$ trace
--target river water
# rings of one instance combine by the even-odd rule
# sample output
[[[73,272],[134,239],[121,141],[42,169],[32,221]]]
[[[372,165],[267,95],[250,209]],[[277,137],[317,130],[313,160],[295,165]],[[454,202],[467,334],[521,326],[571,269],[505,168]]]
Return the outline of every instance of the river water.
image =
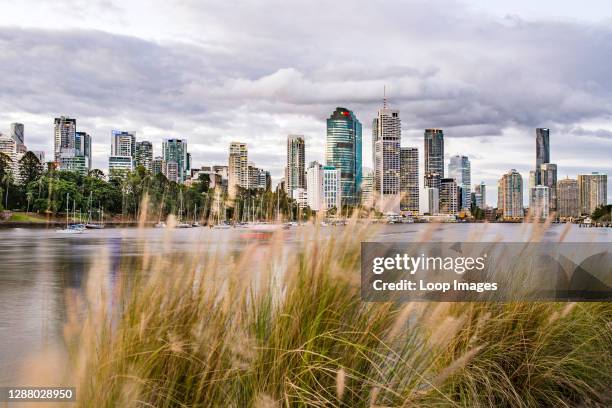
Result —
[[[60,347],[68,316],[69,298],[82,290],[89,273],[103,274],[102,279],[113,279],[118,270],[119,263],[126,257],[141,257],[146,248],[161,253],[200,251],[204,248],[216,248],[229,253],[238,253],[254,239],[240,229],[216,230],[201,228],[178,230],[138,229],[134,228],[93,230],[77,235],[58,234],[52,229],[18,229],[0,229],[0,386],[18,386],[25,373],[35,370],[43,365],[52,366],[54,362],[39,362],[34,357],[46,350]],[[579,228],[575,225],[554,225],[545,230],[526,224],[439,224],[434,227],[426,224],[378,226],[374,240],[399,242],[438,241],[490,241],[524,242],[535,238],[545,241],[588,242],[612,242],[612,228]],[[300,238],[294,230],[285,233],[285,242],[290,245]],[[343,227],[331,227],[326,229],[338,231]],[[104,268],[93,268],[98,264],[104,264]]]

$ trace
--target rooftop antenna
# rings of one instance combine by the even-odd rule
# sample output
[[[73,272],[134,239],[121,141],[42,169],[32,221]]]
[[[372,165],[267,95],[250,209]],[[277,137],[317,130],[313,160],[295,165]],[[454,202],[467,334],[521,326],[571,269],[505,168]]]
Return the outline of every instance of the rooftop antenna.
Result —
[[[387,107],[386,89],[386,85],[384,85],[383,88],[383,109],[386,109]]]

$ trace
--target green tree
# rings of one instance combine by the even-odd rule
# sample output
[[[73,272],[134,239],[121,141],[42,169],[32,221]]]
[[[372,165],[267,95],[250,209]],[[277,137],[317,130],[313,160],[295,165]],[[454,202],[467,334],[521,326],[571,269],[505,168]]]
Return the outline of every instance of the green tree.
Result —
[[[11,184],[12,186],[14,180],[13,179],[12,172],[8,171],[4,171],[2,175],[0,180],[4,189],[4,208],[8,210],[9,208],[9,193],[11,190]]]
[[[197,182],[197,184],[199,192],[206,192],[209,190],[210,186],[210,176],[207,174],[199,174]]]
[[[103,172],[99,169],[93,169],[89,171],[88,176],[89,177],[101,180],[105,180],[105,176]]]
[[[480,208],[473,203],[472,202],[470,209],[470,211],[475,221],[476,220],[484,220],[485,216],[484,210]]]
[[[602,205],[595,209],[592,214],[591,218],[596,221],[611,221],[612,215],[612,205]]]
[[[30,205],[33,200],[34,195],[32,191],[28,190],[30,191],[27,191],[25,195],[26,195],[27,204],[26,213],[28,213],[30,208]]]
[[[23,185],[27,185],[31,182],[35,181],[41,176],[43,172],[43,168],[42,164],[37,156],[33,152],[29,151],[24,154],[24,155],[19,161],[19,170],[20,180]]]
[[[10,173],[12,170],[12,162],[11,158],[7,155],[3,153],[0,153],[0,180],[4,178],[5,174]]]

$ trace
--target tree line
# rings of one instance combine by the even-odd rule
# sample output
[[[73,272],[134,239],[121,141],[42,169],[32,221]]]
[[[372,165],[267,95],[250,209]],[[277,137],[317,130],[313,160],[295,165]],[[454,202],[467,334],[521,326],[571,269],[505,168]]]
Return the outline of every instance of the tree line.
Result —
[[[196,220],[201,222],[208,220],[234,222],[254,220],[292,220],[309,218],[311,214],[309,208],[301,209],[283,190],[277,191],[237,188],[236,196],[229,200],[226,189],[212,188],[208,174],[202,174],[189,185],[169,181],[163,173],[153,174],[140,166],[133,171],[106,176],[100,169],[92,169],[86,176],[77,172],[58,170],[51,166],[45,168],[34,153],[28,151],[14,167],[10,156],[0,153],[0,209],[34,212],[41,214],[59,215],[68,212],[94,213],[97,220],[102,212],[107,217],[129,221],[136,220],[144,209],[140,206],[146,201],[149,220],[165,220],[169,214],[174,214],[179,218],[189,222]]]

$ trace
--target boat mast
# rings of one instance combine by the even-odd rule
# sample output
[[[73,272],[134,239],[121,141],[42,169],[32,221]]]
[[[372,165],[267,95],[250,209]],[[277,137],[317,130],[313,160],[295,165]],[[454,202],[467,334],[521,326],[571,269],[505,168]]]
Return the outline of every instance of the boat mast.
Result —
[[[277,191],[277,222],[280,223],[280,188],[278,188]]]
[[[88,210],[88,219],[87,223],[92,223],[92,195],[93,191],[91,191],[90,194],[88,205],[89,209]]]

